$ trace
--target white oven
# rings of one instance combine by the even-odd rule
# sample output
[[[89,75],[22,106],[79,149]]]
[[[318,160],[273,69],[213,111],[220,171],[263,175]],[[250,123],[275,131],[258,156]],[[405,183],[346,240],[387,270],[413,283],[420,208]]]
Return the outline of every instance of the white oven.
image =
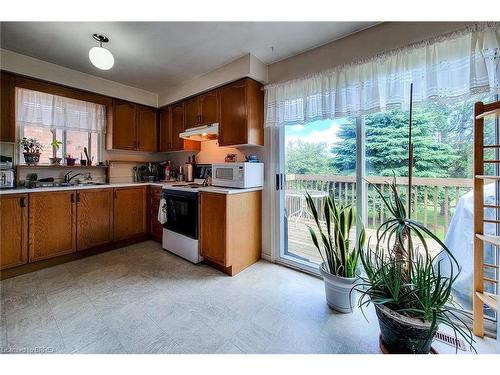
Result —
[[[234,163],[228,163],[212,164],[212,185],[217,186],[239,188],[246,188],[259,187],[263,186],[264,178],[264,167],[263,163],[241,162],[236,162]]]

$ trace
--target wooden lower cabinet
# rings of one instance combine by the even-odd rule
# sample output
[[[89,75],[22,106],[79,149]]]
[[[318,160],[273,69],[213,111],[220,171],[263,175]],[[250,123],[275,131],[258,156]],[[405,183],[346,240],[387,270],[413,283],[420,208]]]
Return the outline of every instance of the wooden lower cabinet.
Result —
[[[31,262],[50,258],[71,253],[76,251],[76,191],[56,191],[58,192],[36,193],[29,194],[29,261]]]
[[[12,195],[0,196],[0,270],[22,265],[27,263],[27,228],[28,194],[16,194]]]
[[[80,251],[112,242],[113,238],[113,189],[90,189],[86,190],[81,190],[77,192],[77,250]]]
[[[151,186],[150,191],[150,196],[149,194],[150,199],[149,203],[150,211],[150,233],[153,239],[159,242],[162,242],[163,228],[162,224],[158,220],[158,213],[161,196],[162,187],[156,186]]]
[[[261,215],[261,191],[233,194],[224,194],[200,192],[200,246],[201,254],[206,260],[231,276],[236,274],[260,259],[261,255],[261,240],[262,236]]]
[[[147,186],[138,186],[136,187],[132,187],[114,188],[114,240],[117,241],[128,239],[141,235],[145,235],[147,232]]]

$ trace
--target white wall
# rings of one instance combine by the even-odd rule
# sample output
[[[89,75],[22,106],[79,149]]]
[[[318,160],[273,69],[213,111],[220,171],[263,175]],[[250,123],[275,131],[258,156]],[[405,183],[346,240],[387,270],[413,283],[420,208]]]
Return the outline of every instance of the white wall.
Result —
[[[0,49],[0,65],[1,69],[19,74],[52,82],[97,93],[156,107],[158,103],[158,95],[154,93],[84,73],[47,62],[27,56],[3,49]]]
[[[158,103],[159,107],[163,106],[207,90],[221,86],[225,84],[239,79],[245,77],[249,77],[263,83],[267,83],[267,66],[250,53],[238,59],[231,62],[213,71],[180,84],[174,87],[169,88],[164,92],[159,94]]]

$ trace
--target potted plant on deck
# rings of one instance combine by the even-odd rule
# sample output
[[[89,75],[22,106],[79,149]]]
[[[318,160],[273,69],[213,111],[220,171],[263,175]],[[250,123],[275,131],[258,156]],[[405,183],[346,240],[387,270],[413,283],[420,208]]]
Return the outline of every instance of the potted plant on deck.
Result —
[[[60,165],[62,158],[58,157],[57,156],[57,152],[58,150],[62,144],[62,142],[56,139],[54,139],[51,144],[53,151],[53,156],[50,158],[49,158],[51,165]]]
[[[358,278],[357,269],[360,251],[365,242],[365,231],[362,227],[356,244],[351,248],[351,242],[349,238],[349,234],[355,219],[354,208],[350,205],[337,204],[334,197],[328,196],[325,200],[323,211],[325,220],[324,225],[320,222],[318,212],[310,195],[306,192],[306,202],[316,224],[320,239],[312,228],[308,226],[311,238],[323,261],[319,268],[324,281],[327,304],[337,311],[344,313],[351,312],[355,302],[355,292],[354,287]]]
[[[376,230],[376,244],[373,250],[368,243],[367,248],[361,251],[360,258],[366,274],[355,288],[361,295],[358,306],[362,309],[373,302],[379,322],[381,334],[380,338],[381,350],[392,353],[414,353],[425,354],[430,352],[433,338],[440,324],[451,327],[455,334],[463,337],[471,347],[474,341],[471,333],[464,321],[464,313],[457,309],[451,294],[453,284],[460,271],[460,266],[451,252],[439,238],[422,224],[409,218],[396,186],[395,177],[390,187],[390,195],[387,199],[377,186],[373,185],[390,214],[389,218]],[[437,242],[442,249],[440,254],[430,255],[427,243],[429,240]],[[450,263],[449,271],[443,272],[441,265],[445,261]],[[421,243],[420,248],[415,245],[416,239]]]
[[[24,159],[27,165],[34,165],[38,164],[40,158],[40,154],[43,149],[43,145],[35,138],[29,138],[23,137],[19,142],[20,146],[23,150]]]

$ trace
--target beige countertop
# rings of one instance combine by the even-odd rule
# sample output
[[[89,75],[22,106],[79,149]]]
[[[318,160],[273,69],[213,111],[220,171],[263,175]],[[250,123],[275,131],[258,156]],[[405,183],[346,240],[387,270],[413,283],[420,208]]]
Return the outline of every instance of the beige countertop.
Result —
[[[85,186],[79,185],[70,186],[48,187],[34,188],[30,189],[21,187],[22,188],[6,189],[0,190],[0,195],[21,194],[44,192],[61,191],[69,191],[91,189],[113,188],[137,186],[158,186],[163,188],[167,187],[171,187],[172,184],[178,184],[178,182],[139,182],[137,183],[114,183],[95,185],[89,185]],[[236,194],[262,190],[262,187],[242,189],[231,188],[211,186],[203,187],[198,189],[199,192],[208,192],[224,194]]]

